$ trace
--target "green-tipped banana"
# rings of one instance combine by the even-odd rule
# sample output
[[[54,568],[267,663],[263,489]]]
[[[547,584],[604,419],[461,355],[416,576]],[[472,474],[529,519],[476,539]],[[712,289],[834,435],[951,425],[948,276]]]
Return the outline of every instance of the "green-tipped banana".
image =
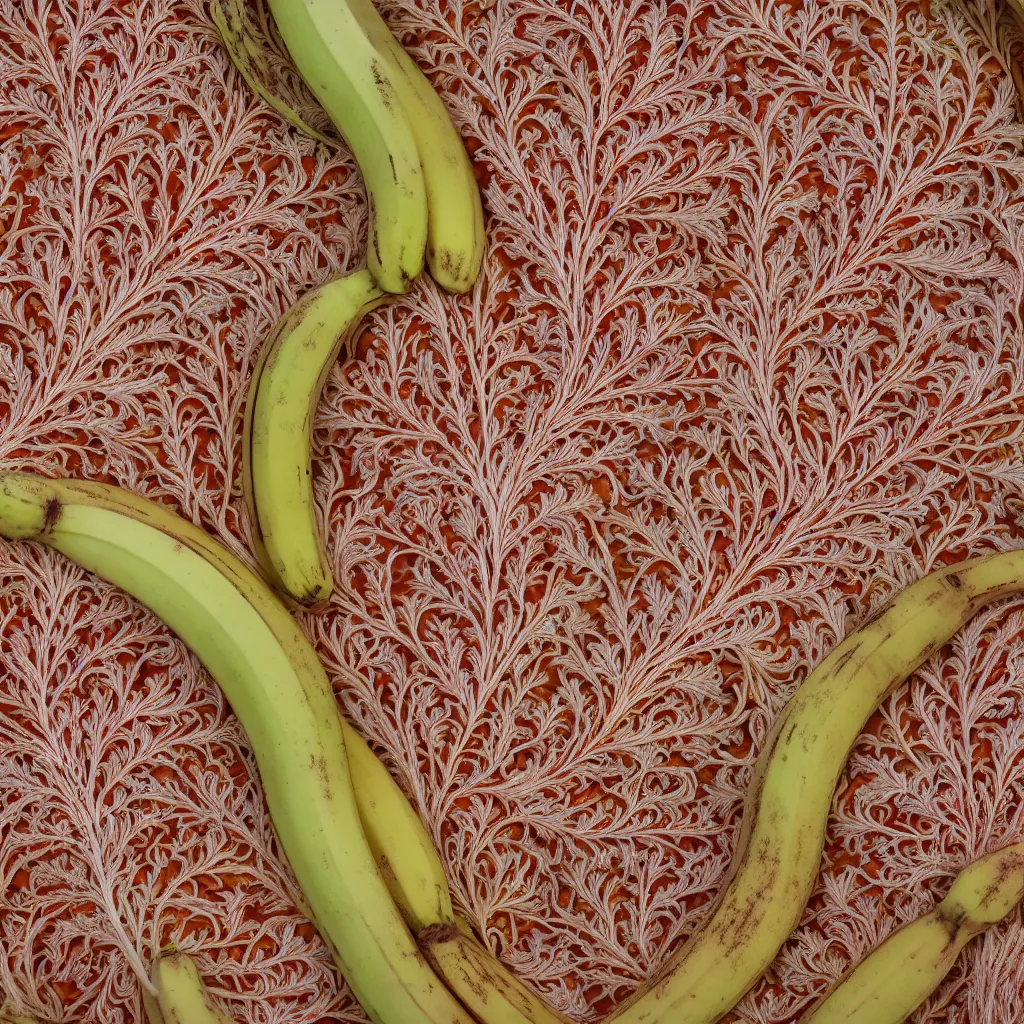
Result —
[[[941,646],[984,603],[1024,589],[1024,551],[1013,551],[962,563],[934,572],[903,591],[873,620],[847,639],[805,680],[780,715],[758,759],[748,793],[742,827],[729,876],[705,926],[686,943],[647,990],[632,998],[614,1018],[619,1024],[711,1024],[728,1012],[766,969],[797,924],[815,883],[824,843],[825,829],[833,791],[850,749],[869,717],[894,688]]]
[[[353,151],[365,182],[371,209],[368,266],[377,283],[385,291],[400,294],[407,291],[422,269],[427,239],[427,203],[424,178],[412,125],[396,90],[394,68],[376,50],[347,4],[338,0],[268,0],[281,35],[297,69]]]
[[[1008,916],[1024,898],[1024,844],[1016,844],[976,861],[959,875],[949,892],[934,910],[896,932],[838,982],[831,992],[801,1018],[800,1024],[901,1024],[939,986],[964,947],[984,930]]]
[[[375,284],[369,272],[362,271],[327,282],[301,298],[279,322],[263,350],[250,384],[243,437],[243,488],[260,559],[281,590],[303,605],[314,605],[327,599],[334,582],[318,530],[311,476],[310,453],[312,426],[324,381],[341,348],[365,314],[388,298]]]
[[[253,572],[200,530],[159,505],[117,488],[98,484],[0,473],[0,536],[41,541],[133,595],[176,632],[199,657],[223,691],[242,724],[257,759],[264,791],[278,836],[320,932],[359,1002],[377,1024],[469,1024],[469,1017],[427,966],[389,893],[363,832],[346,756],[342,723],[330,684],[311,646],[283,605]]]
[[[422,168],[427,200],[427,237],[426,260],[432,277],[444,288],[455,293],[467,292],[477,279],[485,251],[485,228],[479,190],[467,152],[441,98],[377,12],[372,0],[338,0],[338,4],[347,6],[390,69],[390,81],[410,122]],[[276,95],[268,82],[269,64],[259,37],[236,0],[215,0],[214,16],[229,56],[251,87],[295,126],[321,141],[323,137],[313,130],[281,97]]]
[[[269,66],[265,47],[260,41],[261,36],[247,10],[244,0],[211,0],[210,8],[213,20],[226,50],[233,64],[253,91],[292,125],[318,141],[331,146],[331,140],[309,125],[298,112],[268,86]]]
[[[420,932],[418,938],[420,946],[438,975],[481,1024],[567,1024],[567,1019],[549,1007],[527,988],[475,939],[468,924],[458,918],[453,924],[431,926]]]
[[[154,963],[151,972],[151,980],[157,991],[156,998],[150,997],[146,1001],[146,1009],[150,1024],[236,1024],[233,1020],[216,1009],[192,959],[184,954],[173,952],[161,953]]]
[[[388,771],[355,730],[346,725],[345,742],[357,805],[365,834],[382,876],[405,921],[414,934],[430,925],[444,925],[455,920],[445,871],[431,838],[418,815]]]

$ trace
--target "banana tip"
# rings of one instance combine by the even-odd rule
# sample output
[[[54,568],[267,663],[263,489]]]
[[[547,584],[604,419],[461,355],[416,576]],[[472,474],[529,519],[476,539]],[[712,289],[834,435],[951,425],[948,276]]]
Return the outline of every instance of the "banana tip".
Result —
[[[9,539],[29,539],[47,533],[53,529],[60,517],[63,506],[56,491],[48,481],[25,474],[6,473],[0,475],[0,535]]]

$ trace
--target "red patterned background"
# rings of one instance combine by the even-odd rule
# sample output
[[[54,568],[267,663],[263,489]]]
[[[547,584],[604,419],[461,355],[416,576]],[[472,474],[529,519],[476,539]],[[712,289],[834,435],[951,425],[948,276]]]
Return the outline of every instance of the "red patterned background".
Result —
[[[942,562],[1024,543],[1023,161],[1012,69],[1023,40],[1003,6],[849,0],[387,0],[381,9],[443,96],[469,145],[484,192],[490,243],[484,278],[470,297],[448,297],[428,281],[373,317],[330,378],[317,422],[315,485],[339,584],[328,608],[302,619],[330,671],[342,710],[374,744],[432,829],[460,908],[506,963],[555,1006],[579,1021],[598,1020],[699,925],[727,867],[753,757],[773,716],[809,669],[890,593]],[[249,373],[271,323],[307,289],[364,261],[367,202],[349,153],[305,139],[251,94],[222,53],[208,10],[197,0],[0,0],[0,460],[6,466],[110,480],[165,502],[252,560],[239,486],[241,418]],[[246,739],[190,652],[135,603],[49,552],[27,544],[0,545],[0,991],[46,1022],[134,1022],[150,957],[167,940],[194,954],[212,991],[239,1024],[362,1021],[297,899],[271,831]],[[783,1024],[882,937],[932,904],[967,861],[1024,835],[1024,603],[986,610],[885,705],[855,749],[833,804],[824,874],[798,931],[734,1021]],[[1024,923],[1020,911],[973,946],[914,1022],[991,1024],[1024,1020]]]

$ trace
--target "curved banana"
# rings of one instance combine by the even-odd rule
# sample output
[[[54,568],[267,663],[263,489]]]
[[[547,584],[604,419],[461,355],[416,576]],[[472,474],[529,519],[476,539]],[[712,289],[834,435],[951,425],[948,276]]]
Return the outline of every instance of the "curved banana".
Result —
[[[233,1020],[216,1009],[212,1004],[207,990],[192,959],[184,954],[173,952],[166,952],[159,955],[151,968],[151,980],[157,991],[156,998],[145,1001],[149,1024],[236,1024]]]
[[[475,1018],[485,1024],[568,1024],[568,1019],[549,1007],[526,987],[495,957],[476,940],[469,925],[460,918],[451,924],[429,926],[417,935],[420,946],[437,973]]]
[[[422,821],[394,779],[358,733],[345,722],[344,729],[346,750],[361,823],[371,850],[390,893],[413,934],[428,926],[452,923],[454,916],[446,874],[442,862]]]
[[[233,64],[253,91],[292,125],[316,140],[328,145],[333,145],[332,141],[308,124],[300,114],[265,83],[270,70],[265,47],[260,43],[258,31],[246,7],[244,0],[211,0],[210,7],[211,15],[225,49]]]
[[[422,165],[427,195],[428,227],[426,258],[430,274],[437,283],[450,292],[465,293],[477,280],[484,253],[485,235],[480,193],[468,154],[442,100],[422,71],[394,36],[371,0],[345,0],[362,25],[368,36],[393,69],[393,84],[412,126]]]
[[[0,1024],[40,1024],[35,1018],[17,1015],[13,1010],[4,1005],[0,1005]]]
[[[298,70],[353,151],[363,177],[370,202],[369,269],[382,290],[399,294],[407,291],[422,269],[427,239],[427,200],[420,157],[410,120],[396,91],[393,69],[372,45],[359,20],[342,0],[268,0],[281,35]]]
[[[629,1000],[613,1019],[620,1024],[671,1022],[675,1024],[711,1024],[730,1010],[765,970],[798,922],[817,877],[832,794],[849,752],[869,717],[894,688],[939,648],[984,603],[1024,589],[1024,551],[1013,551],[969,561],[933,572],[897,595],[873,620],[844,641],[807,677],[779,716],[757,760],[748,790],[741,830],[730,873],[704,927],[691,937],[648,988]]]
[[[328,281],[302,297],[277,324],[264,348],[250,384],[243,435],[243,488],[259,558],[281,590],[303,605],[315,605],[329,597],[333,584],[329,563],[321,542],[312,487],[310,453],[312,426],[324,381],[339,352],[366,313],[388,299],[366,270]]]
[[[848,973],[837,984],[819,1003],[800,1018],[800,1024],[901,1024],[940,984],[965,946],[985,929],[1009,915],[1024,898],[1024,842],[1006,848],[972,863],[957,878],[946,897],[931,912],[898,930]]]
[[[468,292],[478,277],[485,249],[485,228],[480,193],[469,156],[441,98],[415,62],[390,31],[371,0],[338,0],[338,4],[346,4],[392,72],[391,82],[410,123],[422,167],[427,205],[426,261],[432,277],[449,292]],[[213,0],[213,15],[228,54],[251,88],[292,124],[319,141],[327,141],[309,125],[268,85],[268,64],[265,48],[239,0]]]
[[[401,917],[378,870],[361,825],[346,755],[341,720],[328,679],[310,644],[282,604],[254,573],[199,529],[159,505],[115,487],[79,481],[44,479],[30,474],[0,473],[0,537],[39,540],[135,596],[194,650],[223,691],[242,724],[257,759],[263,788],[279,839],[319,929],[356,997],[376,1024],[469,1024],[469,1017],[431,972]]]

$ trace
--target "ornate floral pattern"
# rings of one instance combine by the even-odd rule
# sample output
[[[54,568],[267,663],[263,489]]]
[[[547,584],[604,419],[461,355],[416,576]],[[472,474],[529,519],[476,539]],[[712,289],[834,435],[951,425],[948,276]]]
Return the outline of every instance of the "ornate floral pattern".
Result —
[[[433,830],[460,906],[509,965],[574,1019],[598,1020],[699,924],[726,870],[750,765],[770,721],[808,669],[894,590],[941,562],[1024,543],[1024,230],[1021,140],[1009,67],[1021,38],[1003,9],[860,0],[387,0],[382,10],[444,95],[472,150],[485,192],[491,246],[484,280],[472,296],[455,300],[428,283],[375,316],[330,379],[316,434],[316,483],[339,584],[329,609],[303,618],[335,681],[342,709],[379,748]],[[362,261],[367,207],[352,159],[302,137],[251,96],[227,62],[199,0],[0,0],[0,457],[5,465],[108,479],[167,502],[250,558],[238,486],[241,416],[249,371],[271,323],[307,288]],[[234,1017],[250,1024],[364,1019],[338,981],[275,845],[244,736],[194,658],[141,607],[46,551],[11,543],[0,548],[0,991],[45,1020],[126,1024],[138,1018],[141,980],[155,947],[171,938],[188,950]],[[745,1024],[783,1024],[882,936],[927,906],[971,858],[1024,834],[1024,604],[988,610],[884,706],[855,750],[834,802],[825,873],[799,931],[734,1017]],[[1020,914],[979,941],[915,1021],[987,1024],[1024,1018],[1024,922]]]

